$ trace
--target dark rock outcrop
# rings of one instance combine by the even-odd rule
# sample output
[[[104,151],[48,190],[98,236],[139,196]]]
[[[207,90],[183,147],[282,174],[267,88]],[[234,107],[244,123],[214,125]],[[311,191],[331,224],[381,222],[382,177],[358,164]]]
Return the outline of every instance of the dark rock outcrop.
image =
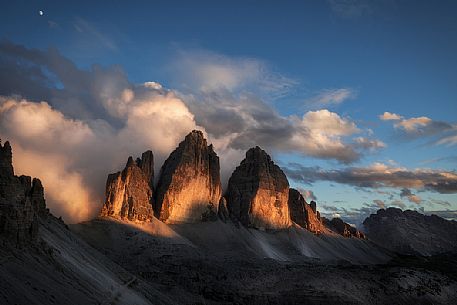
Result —
[[[46,217],[49,212],[46,208],[44,196],[44,191],[40,180],[35,178],[33,180],[28,176],[15,177],[12,162],[12,150],[8,141],[2,146],[0,142],[0,236],[6,242],[18,246],[22,246],[30,243],[36,241],[39,227],[39,217]]]
[[[313,233],[318,234],[322,233],[324,231],[324,227],[322,221],[321,221],[319,212],[317,211],[316,202],[312,200],[310,204],[308,204],[300,192],[292,188],[289,191],[289,197],[288,202],[291,220],[297,224]]]
[[[153,215],[152,202],[153,188],[154,170],[153,155],[151,151],[147,151],[142,154],[142,158],[137,158],[136,163],[130,156],[123,171],[108,175],[106,186],[105,202],[101,212],[101,216],[105,216],[118,217],[122,219],[127,219],[133,221],[147,221],[152,219]]]
[[[307,222],[306,220],[307,218],[305,206],[307,204],[304,198],[300,192],[295,189],[291,188],[289,190],[289,196],[288,201],[290,216],[291,220],[300,226],[304,228],[307,228]]]
[[[218,211],[218,216],[223,222],[227,222],[229,219],[229,213],[227,207],[227,202],[225,198],[226,197],[221,197],[219,202]]]
[[[185,137],[185,138],[171,154],[162,166],[156,194],[156,203],[154,211],[157,218],[167,223],[190,223],[213,219],[211,211],[217,213],[217,208],[221,195],[222,189],[220,179],[220,173],[219,158],[213,149],[212,145],[208,145],[201,131],[194,130]]]
[[[273,162],[268,154],[259,147],[255,147],[248,150],[245,158],[235,170],[229,179],[227,193],[226,192],[227,206],[230,216],[233,220],[238,221],[245,226],[263,229],[281,229],[289,227],[291,223],[289,212],[288,200],[289,192],[289,183],[283,171]]]
[[[351,237],[364,239],[365,237],[364,233],[356,229],[356,228],[345,222],[340,218],[334,218],[330,220],[323,218],[323,222],[328,229],[345,237]]]
[[[436,215],[427,216],[416,211],[409,210],[403,211],[401,209],[390,207],[390,208],[378,210],[376,214],[371,214],[363,223],[367,237],[376,243],[388,249],[402,254],[425,255],[431,255],[448,252],[457,251],[457,221],[449,221]]]

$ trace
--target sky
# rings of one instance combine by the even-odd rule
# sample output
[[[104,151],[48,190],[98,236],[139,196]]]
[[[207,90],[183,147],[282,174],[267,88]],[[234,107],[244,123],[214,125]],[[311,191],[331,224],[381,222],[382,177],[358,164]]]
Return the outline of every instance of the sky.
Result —
[[[148,148],[154,151],[156,173],[168,155],[191,129],[201,129],[220,155],[223,185],[249,148],[258,145],[271,154],[287,175],[291,186],[300,190],[309,201],[315,199],[323,216],[342,218],[358,226],[371,212],[391,206],[437,214],[450,219],[457,217],[457,3],[453,1],[406,1],[318,0],[307,1],[80,1],[72,3],[49,1],[10,1],[3,4],[0,16],[0,139],[12,142],[15,172],[40,177],[46,188],[46,198],[52,212],[70,222],[83,221],[95,216],[101,207],[107,173],[120,170],[129,155],[138,156]]]

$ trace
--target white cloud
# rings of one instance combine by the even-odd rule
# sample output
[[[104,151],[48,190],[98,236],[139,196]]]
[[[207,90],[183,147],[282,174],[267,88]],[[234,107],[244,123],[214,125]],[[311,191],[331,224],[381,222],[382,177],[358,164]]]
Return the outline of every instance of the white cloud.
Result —
[[[401,128],[408,132],[413,132],[418,130],[418,128],[423,127],[429,125],[432,121],[430,118],[426,117],[418,117],[416,118],[404,119],[399,122],[393,125],[397,128]]]
[[[379,117],[380,119],[385,121],[390,120],[401,120],[403,117],[397,114],[388,112],[384,112],[381,116],[380,114]]]
[[[318,106],[323,107],[321,106],[335,105],[340,104],[349,99],[354,99],[358,94],[353,90],[349,88],[341,88],[339,89],[326,89],[322,91],[317,95],[313,97],[306,100],[305,103],[312,105]]]
[[[424,116],[419,117],[405,118],[397,114],[386,112],[384,114],[379,116],[381,120],[392,120],[396,122],[393,125],[396,129],[402,132],[403,138],[410,139],[414,139],[428,137],[434,137],[438,139],[433,142],[438,145],[446,145],[451,146],[457,144],[457,126],[456,124],[440,121],[436,121]]]
[[[153,149],[155,156],[156,173],[164,160],[190,130],[198,128],[191,113],[183,102],[172,93],[160,94],[153,92],[140,94],[141,99],[135,99],[133,93],[128,93],[130,101],[125,106],[125,125],[117,130],[102,120],[85,121],[68,118],[45,102],[38,103],[16,98],[0,98],[0,133],[3,138],[11,141],[14,151],[14,165],[18,174],[25,174],[43,179],[49,206],[53,212],[63,216],[66,221],[75,222],[85,220],[96,215],[103,199],[102,191],[108,173],[121,169],[129,155],[137,156],[147,149]],[[115,102],[107,105],[115,109],[125,101],[122,96]]]
[[[204,50],[183,51],[181,50],[171,66],[172,71],[179,84],[188,89],[197,90],[208,92],[223,90],[235,91],[248,89],[253,90],[260,94],[265,93],[272,97],[281,96],[291,90],[297,83],[296,81],[286,77],[276,72],[272,71],[268,64],[258,59],[242,57],[236,58],[229,57],[216,53]]]
[[[325,137],[329,137],[346,136],[351,135],[360,131],[357,127],[355,123],[346,118],[342,118],[337,114],[326,109],[315,111],[310,111],[306,113],[303,117],[301,124],[306,128],[317,134],[322,135]]]
[[[452,136],[447,136],[442,138],[435,143],[441,145],[446,145],[450,146],[455,145],[457,144],[457,135],[450,135]]]
[[[379,140],[375,139],[371,139],[364,137],[355,137],[354,140],[355,144],[358,146],[371,151],[375,151],[379,149],[387,147],[385,146],[387,145],[383,142]]]

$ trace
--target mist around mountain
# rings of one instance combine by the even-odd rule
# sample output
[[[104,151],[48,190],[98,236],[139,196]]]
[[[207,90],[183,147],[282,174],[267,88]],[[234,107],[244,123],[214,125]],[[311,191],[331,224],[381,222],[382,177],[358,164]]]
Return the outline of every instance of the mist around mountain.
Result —
[[[11,146],[7,141],[0,148],[0,299],[1,304],[366,304],[453,304],[457,302],[456,223],[436,216],[425,216],[416,212],[394,209],[380,210],[365,220],[365,234],[341,220],[321,218],[316,201],[307,202],[300,192],[290,187],[286,176],[266,152],[257,146],[246,151],[246,157],[234,171],[228,182],[227,190],[222,191],[219,172],[219,157],[200,132],[192,131],[168,157],[158,175],[158,185],[154,185],[154,162],[153,149],[136,159],[129,157],[123,170],[107,176],[106,198],[98,218],[78,224],[67,225],[46,208],[45,191],[39,179],[14,175]]]

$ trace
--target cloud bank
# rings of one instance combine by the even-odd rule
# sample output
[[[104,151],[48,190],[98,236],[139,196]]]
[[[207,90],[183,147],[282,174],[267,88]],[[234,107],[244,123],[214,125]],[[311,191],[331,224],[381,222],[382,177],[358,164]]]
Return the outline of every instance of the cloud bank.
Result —
[[[0,45],[0,138],[10,140],[13,146],[16,172],[42,178],[46,189],[46,197],[52,212],[70,222],[86,220],[97,214],[102,203],[105,180],[108,173],[121,169],[129,155],[137,156],[147,149],[153,149],[157,173],[165,158],[192,129],[202,129],[221,157],[222,178],[225,182],[244,156],[245,150],[257,144],[273,154],[283,152],[333,160],[347,164],[358,160],[365,154],[383,147],[381,143],[355,124],[351,118],[323,109],[307,112],[302,115],[282,115],[268,102],[263,99],[262,95],[280,96],[293,85],[293,81],[272,71],[267,65],[254,59],[230,58],[212,53],[181,53],[174,68],[178,79],[188,85],[179,90],[164,89],[158,82],[131,83],[121,68],[117,66],[105,67],[94,65],[89,69],[81,69],[54,49],[42,50],[30,49],[3,40]],[[336,101],[347,93],[341,92],[331,98]],[[188,73],[177,73],[183,69]]]
[[[443,145],[452,146],[457,144],[457,124],[446,122],[433,120],[425,116],[408,118],[394,113],[385,112],[378,117],[384,121],[393,121],[393,125],[396,130],[399,131],[403,138],[410,139],[415,139],[429,137],[433,137],[437,140],[433,142],[438,145]]]
[[[325,170],[319,167],[306,167],[292,162],[288,167],[283,168],[289,178],[307,184],[311,184],[317,181],[330,181],[362,188],[399,188],[406,189],[401,193],[412,201],[419,201],[407,188],[411,188],[421,190],[428,190],[444,194],[448,194],[457,193],[457,173],[453,171],[444,171],[429,169],[421,169],[409,170],[405,168],[389,166],[381,163],[376,163],[368,167],[349,167],[338,170]]]

